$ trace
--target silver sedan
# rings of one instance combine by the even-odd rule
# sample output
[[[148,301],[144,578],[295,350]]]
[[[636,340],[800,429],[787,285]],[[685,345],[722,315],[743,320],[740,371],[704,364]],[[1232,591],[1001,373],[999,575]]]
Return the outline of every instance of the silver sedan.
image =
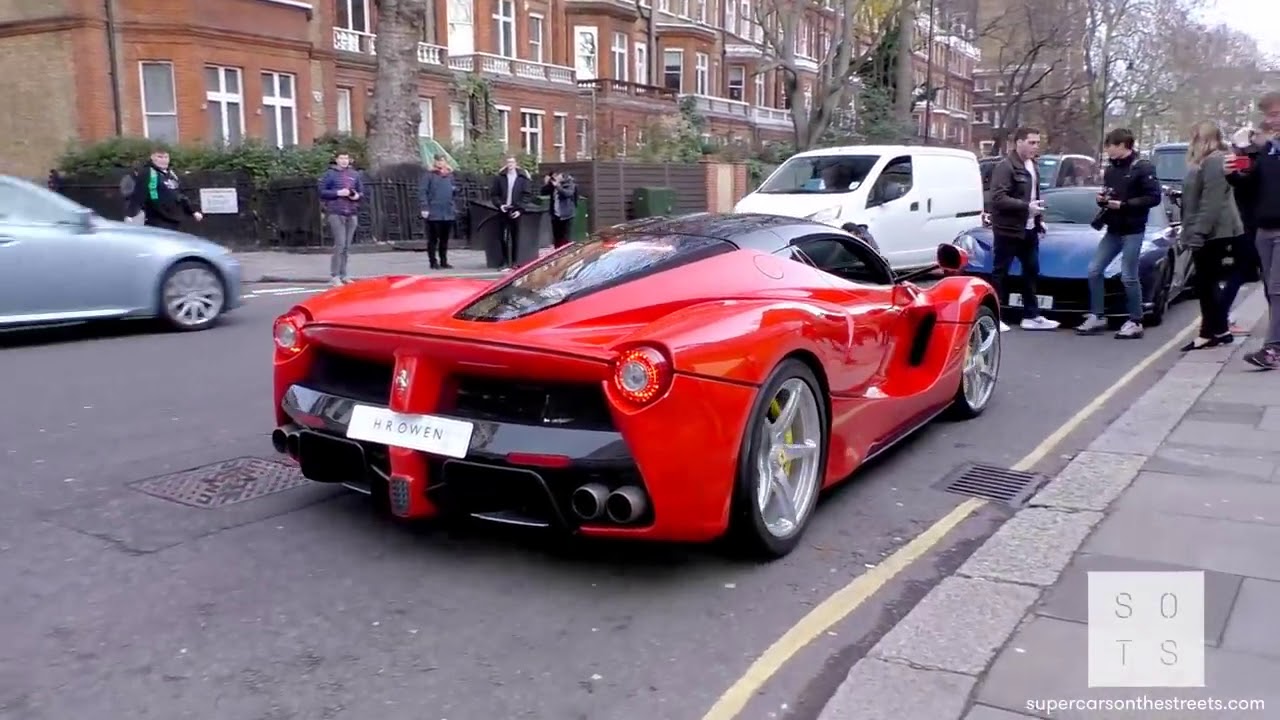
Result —
[[[111,319],[158,318],[180,331],[201,330],[213,326],[221,315],[241,303],[241,269],[237,260],[222,246],[185,233],[107,220],[63,196],[18,178],[0,175],[0,329]]]

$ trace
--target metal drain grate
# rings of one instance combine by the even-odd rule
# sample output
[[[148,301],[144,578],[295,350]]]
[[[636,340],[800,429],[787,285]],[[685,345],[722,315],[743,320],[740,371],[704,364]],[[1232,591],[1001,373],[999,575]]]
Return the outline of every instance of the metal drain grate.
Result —
[[[166,475],[146,479],[130,484],[134,489],[152,496],[199,508],[213,508],[240,503],[308,484],[295,465],[256,457],[243,457]]]
[[[1017,507],[1026,503],[1049,478],[1041,474],[1018,471],[1002,467],[979,464],[967,464],[958,468],[940,481],[935,487],[950,493],[970,496],[999,502]]]

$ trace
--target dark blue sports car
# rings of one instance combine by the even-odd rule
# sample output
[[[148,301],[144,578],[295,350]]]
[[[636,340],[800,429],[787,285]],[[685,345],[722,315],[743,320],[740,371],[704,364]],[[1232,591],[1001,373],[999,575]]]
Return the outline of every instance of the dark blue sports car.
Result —
[[[1047,315],[1082,315],[1089,311],[1088,268],[1102,234],[1090,226],[1098,211],[1095,199],[1100,187],[1063,187],[1043,191],[1046,233],[1040,245],[1040,276],[1036,287],[1040,309]],[[1170,220],[1171,201],[1166,199],[1165,203],[1152,209],[1147,225],[1147,236],[1142,247],[1140,270],[1146,325],[1153,326],[1162,322],[1167,307],[1188,289],[1192,267],[1190,250],[1179,242],[1180,226]],[[954,243],[969,254],[967,273],[990,279],[993,269],[992,233],[989,227],[977,227],[955,238]],[[1108,317],[1126,317],[1125,297],[1120,275],[1120,261],[1118,257],[1105,270],[1105,312]],[[1016,308],[1021,306],[1021,264],[1014,260],[1006,286],[1006,307]]]

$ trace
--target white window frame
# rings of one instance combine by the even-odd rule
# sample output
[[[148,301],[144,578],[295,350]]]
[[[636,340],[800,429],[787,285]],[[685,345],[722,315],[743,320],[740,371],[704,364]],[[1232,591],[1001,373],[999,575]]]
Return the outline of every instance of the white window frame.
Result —
[[[636,83],[643,85],[653,85],[649,76],[649,65],[648,48],[647,43],[635,43],[635,61],[636,65],[635,72]]]
[[[216,70],[218,78],[218,90],[210,90],[207,86],[205,97],[206,105],[217,104],[220,108],[222,127],[222,137],[225,144],[230,145],[231,125],[233,119],[238,122],[238,136],[243,140],[245,131],[244,110],[244,81],[242,69],[237,67],[206,64],[204,70],[212,69]],[[226,71],[232,71],[237,79],[237,86],[240,92],[234,93],[226,91]],[[234,118],[229,117],[227,105],[234,102],[238,107],[238,117]],[[210,143],[214,140],[209,138]]]
[[[765,75],[762,71],[755,74],[754,81],[755,95],[754,102],[755,106],[766,107]]]
[[[611,46],[611,56],[614,79],[623,82],[627,82],[629,77],[628,67],[630,58],[629,38],[626,33],[614,31],[612,35]]]
[[[365,26],[361,28],[351,27],[341,27],[339,28],[354,32],[366,34],[371,33],[371,0],[336,0],[334,20],[335,25],[338,19],[337,4],[346,5],[348,21],[353,17],[352,7],[362,7]]]
[[[501,133],[499,138],[503,145],[504,152],[509,152],[510,142],[510,133],[511,107],[503,105],[495,105],[494,109],[497,115]]]
[[[174,117],[174,136],[170,138],[152,138],[177,142],[180,135],[178,126],[176,96],[176,78],[174,72],[174,64],[170,61],[140,61],[138,65],[139,79],[139,99],[143,120],[143,136],[152,139],[149,117]],[[145,75],[145,68],[152,65],[167,67],[170,76],[172,92],[171,103],[172,111],[152,111],[147,108],[147,97]]]
[[[545,111],[525,108],[521,108],[521,126],[520,130],[521,138],[521,148],[525,153],[533,156],[537,161],[541,162],[543,158],[543,150],[545,127]],[[536,135],[536,144],[533,150],[528,149],[532,135]],[[528,123],[528,118],[536,118],[536,127]]]
[[[591,145],[590,118],[582,116],[577,116],[575,123],[575,138],[577,145],[576,157],[579,159],[587,159],[592,155],[589,151]]]
[[[694,94],[699,95],[710,95],[710,58],[707,53],[697,52],[695,55],[695,78]]]
[[[675,48],[663,50],[662,71],[663,69],[662,83],[661,87],[670,89],[667,83],[668,68],[669,66],[667,60],[669,54],[674,55],[678,55],[680,59],[678,76],[679,81],[674,89],[677,93],[683,92],[683,81],[684,53],[683,49]]]
[[[337,132],[342,133],[353,134],[352,88],[341,87],[336,89],[336,108],[337,106],[336,128]]]
[[[450,103],[450,136],[453,143],[460,146],[467,142],[467,108],[463,103]]]
[[[557,162],[565,162],[567,158],[567,133],[568,113],[556,112],[553,116],[553,125],[552,132],[553,146]]]
[[[528,18],[528,29],[529,37],[528,41],[530,49],[531,60],[538,63],[546,63],[545,46],[546,26],[545,17],[539,13],[529,13]]]
[[[516,25],[516,17],[517,13],[515,0],[495,0],[494,10],[492,15],[496,28],[497,55],[510,58],[517,58],[518,36]],[[510,48],[504,48],[504,28],[510,28]],[[505,9],[510,9],[511,15],[502,14]]]
[[[297,76],[291,73],[268,70],[261,70],[260,77],[267,75],[273,76],[272,90],[275,94],[271,96],[267,95],[264,88],[262,99],[263,113],[274,113],[277,132],[280,136],[277,140],[277,147],[285,148],[283,135],[282,112],[284,108],[292,108],[291,119],[292,117],[291,129],[295,147],[299,144],[298,127],[298,105],[297,98],[299,91],[298,80]],[[280,81],[281,77],[289,77],[291,81],[292,93],[293,97],[289,98],[280,97]]]
[[[730,65],[727,71],[725,91],[725,97],[731,100],[745,101],[747,96],[746,86],[748,73],[746,67],[741,65]],[[735,89],[739,90],[739,98],[733,98],[733,92]]]
[[[421,97],[418,98],[418,104],[420,115],[417,133],[419,138],[434,138],[434,107],[433,98]]]

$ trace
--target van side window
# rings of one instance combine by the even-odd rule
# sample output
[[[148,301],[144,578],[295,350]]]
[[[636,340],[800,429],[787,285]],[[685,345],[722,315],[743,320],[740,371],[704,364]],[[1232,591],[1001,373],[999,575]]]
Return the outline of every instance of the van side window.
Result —
[[[901,198],[909,192],[913,185],[913,171],[912,160],[910,156],[901,156],[890,161],[879,176],[869,196],[867,206],[871,207],[888,203]]]

